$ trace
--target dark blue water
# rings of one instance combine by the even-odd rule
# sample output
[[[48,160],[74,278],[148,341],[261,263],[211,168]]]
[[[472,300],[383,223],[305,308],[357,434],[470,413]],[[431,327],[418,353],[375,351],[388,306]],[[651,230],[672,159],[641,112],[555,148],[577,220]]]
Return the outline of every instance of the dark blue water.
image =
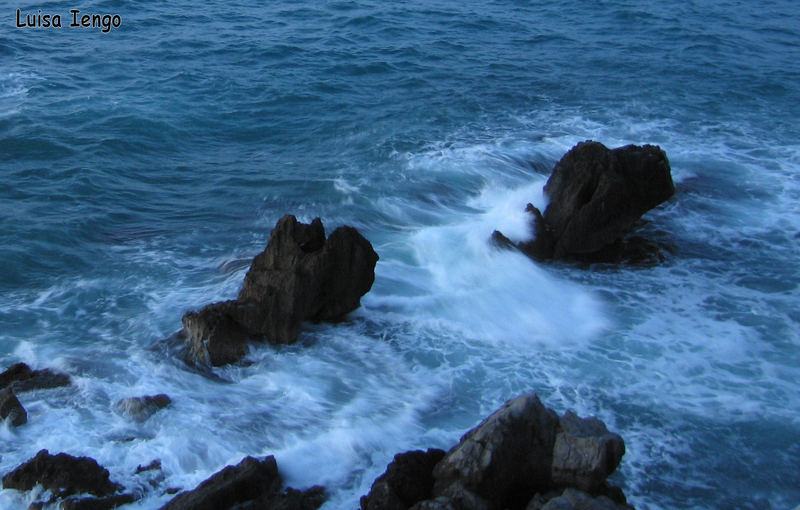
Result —
[[[662,6],[638,1],[566,2],[276,2],[107,1],[2,5],[0,44],[0,367],[19,361],[73,373],[74,388],[21,395],[30,424],[1,430],[0,472],[6,472],[44,448],[97,458],[120,481],[145,496],[134,508],[155,508],[167,501],[166,487],[189,487],[247,454],[275,454],[283,475],[295,487],[324,484],[331,490],[327,508],[353,508],[396,451],[449,444],[506,399],[535,389],[549,407],[598,415],[625,438],[628,452],[615,479],[638,508],[792,508],[800,503],[800,377],[800,266],[796,263],[800,240],[800,9],[792,1],[689,3]],[[297,347],[253,347],[247,366],[218,369],[225,384],[186,370],[159,341],[179,328],[183,312],[237,293],[250,258],[262,249],[276,220],[287,212],[307,221],[320,215],[328,228],[353,224],[372,241],[381,257],[373,290],[345,324],[308,326]],[[494,252],[485,242],[495,227],[516,238],[526,237],[525,203],[543,204],[542,187],[554,163],[574,144],[588,138],[611,145],[657,143],[669,154],[678,191],[672,201],[649,214],[645,233],[669,244],[676,253],[659,268],[583,268],[537,265],[517,254]],[[167,392],[176,404],[142,424],[132,424],[112,410],[121,397]],[[121,15],[122,26],[104,34],[97,28],[68,28],[71,9]],[[14,28],[15,8],[62,15],[64,28]],[[155,490],[132,471],[157,457],[166,477]],[[0,491],[0,507],[16,508],[29,502],[14,491]]]

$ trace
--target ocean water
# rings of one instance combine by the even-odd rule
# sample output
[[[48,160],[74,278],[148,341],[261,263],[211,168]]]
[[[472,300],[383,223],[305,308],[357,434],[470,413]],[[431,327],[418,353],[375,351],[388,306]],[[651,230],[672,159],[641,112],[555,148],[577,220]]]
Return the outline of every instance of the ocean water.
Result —
[[[535,390],[550,408],[598,416],[625,439],[628,450],[614,479],[638,509],[704,508],[791,509],[800,503],[800,97],[800,6],[786,0],[665,3],[624,0],[580,2],[422,0],[418,2],[332,1],[265,2],[88,0],[80,5],[59,1],[1,6],[0,53],[0,368],[19,361],[72,374],[73,387],[19,395],[30,421],[18,430],[0,425],[0,473],[6,473],[41,449],[95,457],[116,480],[144,496],[129,508],[154,509],[169,500],[167,487],[189,488],[244,456],[274,454],[288,486],[323,484],[330,493],[325,509],[353,509],[397,451],[454,445],[460,435],[510,397]],[[214,369],[214,379],[186,368],[162,340],[178,329],[183,312],[236,295],[251,258],[262,250],[277,219],[289,212],[305,222],[319,215],[329,231],[342,223],[356,226],[380,254],[373,289],[342,325],[308,325],[293,347],[253,346],[247,364]],[[644,234],[671,247],[666,262],[656,267],[538,265],[519,254],[494,250],[486,241],[495,228],[518,240],[528,235],[524,204],[546,205],[542,190],[553,164],[575,143],[589,138],[613,147],[629,143],[658,143],[669,155],[678,193],[647,216]],[[122,398],[157,393],[170,394],[174,405],[138,425],[115,413],[113,403]],[[122,26],[109,30],[68,27],[71,9],[121,15]],[[15,8],[62,15],[64,28],[15,28]],[[2,489],[0,508],[24,508],[33,496]],[[134,475],[135,467],[160,458],[164,474]]]

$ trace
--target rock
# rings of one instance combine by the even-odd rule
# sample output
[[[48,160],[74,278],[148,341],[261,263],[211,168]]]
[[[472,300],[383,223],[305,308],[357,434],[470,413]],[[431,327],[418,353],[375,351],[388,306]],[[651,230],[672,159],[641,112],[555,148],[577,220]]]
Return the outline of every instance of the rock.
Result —
[[[345,226],[337,228],[326,240],[324,229],[319,217],[307,225],[298,222],[294,216],[288,215],[280,219],[272,233],[266,249],[254,258],[238,298],[239,302],[254,305],[238,318],[248,329],[251,334],[262,335],[271,343],[288,344],[295,342],[299,335],[301,322],[305,320],[320,321],[336,321],[359,306],[361,296],[368,292],[374,281],[374,268],[378,258],[370,243],[353,228]]]
[[[575,489],[567,488],[561,496],[551,499],[547,503],[542,506],[530,506],[525,510],[625,510],[634,510],[629,505],[619,504],[604,496],[593,497],[586,493]]]
[[[326,496],[324,488],[315,486],[305,491],[301,491],[291,488],[285,489],[282,493],[272,496],[263,496],[254,502],[241,505],[237,510],[316,510],[326,501]]]
[[[162,510],[215,510],[228,509],[240,504],[258,499],[262,497],[277,495],[281,489],[282,481],[278,473],[277,464],[273,456],[269,456],[261,460],[248,456],[235,466],[228,466],[210,477],[193,490],[180,493],[162,507]]]
[[[87,493],[100,497],[110,496],[123,488],[109,480],[109,472],[104,468],[98,465],[95,460],[87,457],[76,457],[63,453],[51,456],[47,450],[40,450],[36,456],[4,476],[2,480],[3,487],[7,489],[16,489],[26,491],[33,489],[39,483],[46,490],[50,490],[59,497],[64,497],[76,494]]]
[[[0,389],[12,386],[15,392],[19,393],[41,389],[49,389],[59,387],[68,386],[72,383],[68,375],[56,372],[49,369],[37,370],[31,370],[29,366],[24,363],[18,363],[13,365],[0,375]]]
[[[208,305],[199,311],[186,313],[182,318],[183,330],[188,342],[188,349],[186,355],[187,361],[193,364],[218,366],[236,362],[247,354],[248,350],[247,343],[249,336],[245,328],[239,324],[235,318],[235,310],[238,305],[237,301],[226,301]]]
[[[549,203],[543,214],[529,203],[527,210],[532,216],[534,239],[515,245],[521,250],[536,260],[571,258],[590,259],[598,252],[601,258],[609,259],[609,252],[601,252],[624,239],[644,213],[670,198],[675,191],[666,154],[657,146],[648,145],[640,146],[630,145],[610,150],[598,142],[587,141],[579,143],[563,156],[556,165],[544,188]],[[498,239],[503,235],[498,232],[492,236]]]
[[[624,442],[619,435],[609,432],[603,422],[595,418],[582,419],[569,410],[560,419],[560,425],[553,450],[552,479],[555,485],[565,487],[574,487],[587,492],[596,493],[603,488],[606,478],[615,471],[625,452]]]
[[[434,482],[432,474],[433,468],[445,455],[444,451],[436,449],[430,449],[425,452],[418,450],[396,455],[383,474],[375,480],[368,495],[362,497],[360,502],[361,510],[406,510],[418,502],[431,498]]]
[[[351,227],[339,227],[326,239],[322,222],[317,218],[310,224],[299,223],[294,216],[287,215],[280,219],[271,233],[266,249],[254,258],[236,300],[212,304],[196,312],[190,312],[183,316],[184,331],[188,345],[186,357],[190,363],[220,365],[237,361],[247,354],[247,340],[265,340],[274,344],[292,344],[298,339],[303,321],[338,321],[360,305],[360,299],[371,287],[374,281],[374,270],[378,257],[367,240]]]
[[[170,405],[172,401],[165,393],[152,396],[133,397],[122,399],[117,402],[115,406],[119,412],[130,417],[137,422],[142,422],[146,420],[156,412]]]
[[[150,471],[161,470],[161,463],[160,459],[155,459],[146,465],[138,465],[134,473],[135,474],[139,474]]]
[[[117,507],[135,502],[138,498],[132,494],[126,494],[128,493],[101,498],[88,497],[78,498],[70,498],[62,502],[60,506],[61,510],[109,510]]]
[[[27,423],[27,413],[13,392],[11,388],[8,388],[0,392],[0,419],[3,420],[9,419],[11,425],[17,427]]]
[[[435,480],[434,496],[442,496],[449,486],[456,482],[490,503],[493,508],[517,508],[525,505],[532,495],[551,486],[551,470],[553,450],[559,423],[557,415],[543,406],[535,394],[527,394],[511,400],[464,436],[458,445],[449,451],[433,472]]]

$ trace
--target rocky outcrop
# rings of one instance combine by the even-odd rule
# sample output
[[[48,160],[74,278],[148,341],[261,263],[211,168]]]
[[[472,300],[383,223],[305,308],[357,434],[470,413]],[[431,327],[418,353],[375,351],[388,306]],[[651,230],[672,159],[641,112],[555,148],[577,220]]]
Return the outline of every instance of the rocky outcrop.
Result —
[[[109,480],[109,471],[102,467],[93,459],[86,457],[76,457],[63,453],[51,456],[47,450],[40,450],[36,456],[4,476],[2,480],[3,488],[28,491],[39,485],[52,492],[55,497],[61,498],[77,494],[88,493],[98,497],[110,497],[123,488]]]
[[[26,363],[17,363],[8,368],[7,370],[0,374],[0,390],[11,386],[15,392],[19,393],[41,389],[48,389],[70,385],[71,381],[69,376],[49,369],[37,370],[32,370]]]
[[[187,360],[196,364],[220,365],[235,362],[247,354],[247,340],[263,340],[276,344],[291,344],[299,338],[302,321],[337,321],[360,306],[360,298],[373,286],[374,270],[378,257],[369,242],[352,227],[338,227],[326,240],[323,224],[318,218],[308,224],[299,223],[294,216],[287,215],[280,219],[272,232],[266,249],[254,258],[237,299],[209,305],[198,311],[186,313],[183,318],[184,334],[188,341]]]
[[[143,422],[158,411],[170,405],[173,401],[165,394],[158,394],[158,395],[138,397],[133,397],[122,399],[115,404],[116,409],[122,414],[129,417],[137,422]]]
[[[282,483],[274,457],[269,456],[262,459],[246,457],[237,466],[228,466],[206,480],[193,490],[182,492],[169,501],[161,510],[224,510],[233,508],[242,509],[257,509],[265,508],[276,509],[316,510],[324,501],[324,490],[318,487],[302,492],[289,488],[285,491],[281,491]]]
[[[429,471],[430,467],[419,460],[413,463],[404,459],[426,459],[421,451],[398,455],[383,475],[375,481],[369,494],[361,499],[361,510],[383,509],[402,510],[412,508],[416,510],[490,510],[542,508],[551,500],[562,496],[566,488],[579,490],[597,505],[604,504],[605,499],[596,499],[602,496],[614,504],[625,505],[625,499],[620,490],[606,485],[606,479],[617,467],[624,453],[624,443],[618,435],[609,432],[603,423],[595,418],[582,419],[570,411],[560,417],[542,404],[535,394],[527,394],[511,400],[469,432]],[[432,475],[433,483],[431,492],[427,495],[422,491],[403,493],[408,497],[399,497],[398,487],[422,485],[418,480],[430,480],[428,473]],[[409,464],[420,470],[416,475],[405,474]],[[574,499],[577,505],[583,505],[583,500]],[[587,510],[604,506],[586,506]]]
[[[591,261],[595,260],[608,261],[633,259],[652,256],[652,251],[658,249],[651,243],[626,243],[625,239],[643,214],[670,198],[675,191],[667,156],[658,146],[646,145],[640,146],[630,145],[610,150],[599,142],[587,141],[576,145],[556,164],[544,188],[549,203],[543,214],[529,203],[527,210],[530,214],[534,233],[534,239],[514,244],[499,232],[495,231],[492,239],[499,245],[514,245],[536,260],[572,258]]]
[[[4,420],[8,419],[10,424],[15,427],[23,425],[27,422],[27,412],[17,398],[10,387],[0,392],[0,420]]]
[[[433,470],[434,466],[444,457],[445,452],[437,449],[430,449],[425,452],[418,450],[396,455],[393,461],[389,464],[385,473],[375,480],[368,495],[361,498],[361,509],[366,510],[405,510],[417,502],[432,498],[434,485]]]

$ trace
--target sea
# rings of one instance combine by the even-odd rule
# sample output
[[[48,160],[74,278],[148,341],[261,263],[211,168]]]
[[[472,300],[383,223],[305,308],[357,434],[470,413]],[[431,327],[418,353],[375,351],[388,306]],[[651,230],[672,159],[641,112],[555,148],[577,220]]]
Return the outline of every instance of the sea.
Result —
[[[0,475],[44,450],[94,458],[141,500],[125,508],[156,509],[172,498],[167,489],[188,489],[242,457],[274,455],[286,486],[327,488],[326,510],[353,510],[397,452],[448,447],[508,399],[533,391],[555,411],[598,417],[624,438],[627,451],[611,482],[620,486],[637,509],[794,509],[800,502],[800,5],[793,1],[493,0],[342,1],[101,0],[27,2],[3,0],[0,15],[0,370],[18,362],[69,373],[73,386],[19,394],[29,418],[23,427],[0,426]],[[244,362],[203,372],[186,366],[167,339],[180,329],[183,313],[237,295],[251,259],[265,247],[272,227],[286,213],[306,222],[320,216],[328,232],[343,224],[357,227],[380,256],[372,289],[341,324],[307,324],[294,346],[253,345]],[[664,245],[665,261],[655,265],[540,263],[487,242],[495,228],[517,241],[532,235],[525,205],[547,206],[543,188],[553,166],[577,142],[592,139],[612,148],[633,143],[658,145],[668,154],[676,187],[675,197],[646,214],[638,234]],[[120,398],[168,394],[173,404],[140,424],[116,412]],[[0,509],[24,508],[42,494],[0,490]],[[157,459],[162,470],[135,474],[136,468]]]

